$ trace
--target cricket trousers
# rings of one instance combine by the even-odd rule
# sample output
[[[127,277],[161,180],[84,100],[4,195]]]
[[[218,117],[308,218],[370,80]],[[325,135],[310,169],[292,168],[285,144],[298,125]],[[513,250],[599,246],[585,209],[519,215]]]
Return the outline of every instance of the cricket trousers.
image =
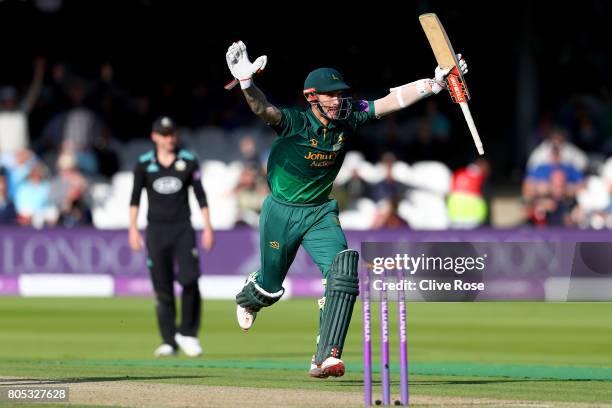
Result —
[[[346,238],[341,228],[338,217],[338,206],[336,200],[329,200],[321,204],[296,204],[283,202],[269,195],[264,202],[260,219],[260,237],[261,267],[257,274],[257,283],[267,291],[274,292],[279,291],[298,250],[300,245],[307,251],[321,272],[323,277],[326,278],[333,260],[336,255],[347,248]]]
[[[178,332],[186,336],[197,337],[201,315],[201,298],[197,280],[200,276],[198,251],[194,230],[189,220],[171,223],[150,223],[146,230],[146,246],[148,254],[147,263],[156,297],[156,315],[163,343],[177,347],[174,337],[177,331],[176,320],[176,309],[174,291],[174,280],[178,281],[182,287],[181,302],[181,318]],[[179,272],[175,275],[175,262]]]

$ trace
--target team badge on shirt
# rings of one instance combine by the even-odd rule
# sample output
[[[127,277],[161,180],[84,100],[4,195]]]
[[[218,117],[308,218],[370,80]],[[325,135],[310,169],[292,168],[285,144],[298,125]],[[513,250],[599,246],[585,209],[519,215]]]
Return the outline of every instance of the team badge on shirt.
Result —
[[[177,160],[175,164],[175,169],[178,171],[184,171],[186,168],[186,162],[183,160]]]
[[[313,147],[317,147],[318,143],[318,142],[315,138],[311,138],[310,141],[311,146]]]
[[[344,141],[344,135],[345,134],[341,133],[338,138],[338,139],[337,143],[332,146],[332,150],[335,151],[337,151],[341,149],[343,145]]]

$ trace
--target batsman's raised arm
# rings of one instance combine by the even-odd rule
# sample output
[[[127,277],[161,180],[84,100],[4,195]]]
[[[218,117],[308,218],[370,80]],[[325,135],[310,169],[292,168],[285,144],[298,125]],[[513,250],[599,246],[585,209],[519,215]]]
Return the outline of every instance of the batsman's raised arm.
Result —
[[[248,104],[253,112],[265,121],[268,125],[277,125],[281,119],[281,113],[278,108],[267,101],[267,99],[261,90],[253,84],[248,88],[242,90]]]
[[[451,69],[443,69],[438,66],[435,70],[435,74],[433,79],[422,79],[397,87],[391,88],[389,95],[374,101],[376,116],[381,117],[409,106],[420,100],[433,94],[437,94],[444,89],[446,89],[446,77],[449,73]],[[467,64],[459,53],[457,57],[459,61],[460,68],[463,74],[468,73]]]
[[[269,102],[261,90],[254,85],[252,77],[255,73],[259,72],[265,68],[267,61],[266,55],[258,57],[253,63],[250,62],[245,45],[241,40],[232,44],[228,49],[226,56],[227,63],[230,70],[235,79],[239,82],[245,96],[245,98],[252,111],[270,125],[275,125],[279,123],[281,119],[281,114],[280,110]]]

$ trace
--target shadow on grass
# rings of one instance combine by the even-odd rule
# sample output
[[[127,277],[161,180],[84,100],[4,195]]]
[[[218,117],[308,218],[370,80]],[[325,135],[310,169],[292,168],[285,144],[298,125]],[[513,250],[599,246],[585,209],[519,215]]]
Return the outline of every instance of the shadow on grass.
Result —
[[[216,376],[190,375],[192,376],[127,376],[105,377],[75,377],[51,379],[18,378],[8,378],[0,379],[0,387],[11,386],[42,385],[58,385],[79,383],[98,382],[134,381],[159,380],[182,379],[196,379],[211,378]]]
[[[288,358],[293,359],[294,362],[310,361],[308,357],[302,352],[262,352],[257,352],[257,359],[272,361],[281,363],[286,362]],[[215,355],[215,359],[224,360],[233,360],[245,358],[252,358],[252,354],[246,353],[241,358],[241,354],[231,353],[219,353]]]
[[[527,379],[498,379],[466,380],[430,380],[410,381],[410,386],[428,386],[451,385],[484,385],[493,384],[516,383],[528,383],[567,382],[609,382],[605,380],[577,379]],[[363,380],[337,380],[332,383],[335,386],[346,386],[348,387],[359,386],[363,384]],[[381,386],[381,381],[379,380],[372,380],[372,386]],[[400,385],[399,381],[391,381],[391,386],[398,386]]]

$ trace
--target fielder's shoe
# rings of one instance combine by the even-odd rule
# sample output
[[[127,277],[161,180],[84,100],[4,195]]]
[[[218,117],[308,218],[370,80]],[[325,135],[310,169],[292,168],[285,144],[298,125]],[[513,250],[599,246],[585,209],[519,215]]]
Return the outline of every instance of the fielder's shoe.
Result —
[[[238,323],[241,329],[245,331],[249,330],[252,326],[257,316],[257,312],[253,312],[247,309],[237,305],[236,314]]]
[[[175,340],[180,348],[187,356],[194,357],[200,356],[202,353],[202,348],[199,341],[197,337],[185,336],[179,333],[175,333]]]
[[[157,357],[164,357],[175,356],[178,354],[177,353],[176,349],[172,346],[168,344],[162,344],[154,351],[154,355]]]
[[[345,367],[342,360],[334,357],[330,357],[326,358],[322,364],[317,365],[314,360],[314,355],[311,361],[311,367],[309,371],[309,376],[317,378],[340,377],[344,375],[345,371]]]

